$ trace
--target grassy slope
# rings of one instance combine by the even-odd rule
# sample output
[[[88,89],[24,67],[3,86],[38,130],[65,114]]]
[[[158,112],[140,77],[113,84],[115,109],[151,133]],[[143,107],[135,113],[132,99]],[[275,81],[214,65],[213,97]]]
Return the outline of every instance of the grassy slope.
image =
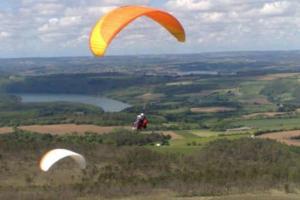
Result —
[[[269,188],[268,183],[274,183],[272,178],[276,179],[275,184],[279,183],[277,190],[284,191],[285,180],[289,180],[289,184],[297,183],[300,174],[290,165],[292,163],[299,167],[299,156],[286,146],[274,142],[259,140],[242,140],[215,142],[193,154],[176,157],[169,154],[158,154],[139,147],[119,147],[108,145],[92,146],[80,144],[58,143],[45,146],[34,140],[36,144],[19,144],[14,146],[0,145],[1,154],[0,181],[0,199],[26,199],[83,199],[116,199],[150,199],[215,200],[245,199],[250,200],[255,199],[262,200],[297,199],[297,186],[290,188],[293,193],[289,194],[273,191],[266,193],[264,187]],[[66,159],[59,162],[47,173],[40,171],[38,165],[38,161],[47,150],[55,147],[68,148],[83,154],[88,162],[88,169],[80,171],[71,159]],[[218,181],[234,184],[230,192],[237,194],[232,196],[206,197],[210,194],[220,195],[217,189],[213,192],[209,190],[209,184],[205,185],[201,180],[205,180],[217,187],[223,187]],[[250,184],[243,182],[248,179],[248,175],[255,182]],[[186,177],[188,181],[180,184],[181,176]],[[240,189],[236,184],[241,184],[233,181],[240,179],[242,184]],[[245,190],[245,188],[252,188],[243,195],[238,194]],[[266,175],[265,179],[261,176],[261,172]],[[250,192],[258,190],[255,195]],[[228,192],[230,187],[221,193]],[[186,138],[193,136],[186,134]],[[278,170],[276,166],[282,167]],[[207,175],[202,173],[211,173]]]
[[[193,153],[193,152],[202,148],[207,144],[210,142],[221,139],[228,139],[232,140],[237,139],[244,137],[249,137],[251,133],[245,132],[222,132],[218,131],[202,130],[187,130],[183,131],[174,131],[174,132],[179,135],[183,137],[179,139],[174,139],[170,141],[170,145],[168,146],[162,146],[160,147],[152,146],[148,148],[161,152],[174,152],[186,154]]]

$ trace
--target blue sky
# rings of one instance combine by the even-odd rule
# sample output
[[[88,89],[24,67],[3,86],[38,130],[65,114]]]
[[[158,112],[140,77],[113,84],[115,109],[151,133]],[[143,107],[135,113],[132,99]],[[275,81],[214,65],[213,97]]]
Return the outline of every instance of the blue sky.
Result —
[[[158,7],[162,6],[165,2],[164,0],[152,0],[151,2],[150,0],[150,5],[153,6]]]
[[[8,8],[9,6],[10,8],[10,3],[8,2],[2,2],[4,1],[0,2],[0,6],[1,10],[4,9]]]
[[[187,34],[187,42],[183,44],[178,43],[162,28],[148,19],[141,18],[137,20],[120,33],[111,45],[107,53],[108,55],[141,54],[186,53],[196,53],[218,51],[263,50],[289,50],[300,49],[300,1],[296,0],[36,0],[10,0],[8,1],[0,1],[0,57],[21,57],[86,56],[91,55],[88,46],[88,38],[91,28],[100,17],[110,10],[118,6],[131,4],[148,5],[169,11],[179,19],[184,26]]]

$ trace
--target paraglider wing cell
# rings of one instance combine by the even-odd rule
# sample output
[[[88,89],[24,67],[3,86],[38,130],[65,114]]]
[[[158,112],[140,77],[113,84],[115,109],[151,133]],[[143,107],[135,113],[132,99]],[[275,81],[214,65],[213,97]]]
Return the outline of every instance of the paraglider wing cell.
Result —
[[[81,155],[77,153],[73,152],[69,150],[63,149],[55,149],[50,151],[43,156],[41,160],[40,165],[41,170],[46,171],[47,171],[57,162],[62,159],[67,158],[65,157],[70,157],[78,164],[81,169],[83,169],[86,167],[86,163],[85,158]]]
[[[178,41],[183,42],[185,41],[185,33],[184,29],[178,20],[173,16],[167,12],[152,8],[140,6],[124,6],[116,9],[110,12],[101,18],[94,27],[91,33],[90,38],[90,48],[95,56],[103,56],[107,48],[111,42],[120,31],[130,23],[141,16],[145,16],[157,22],[173,35]]]

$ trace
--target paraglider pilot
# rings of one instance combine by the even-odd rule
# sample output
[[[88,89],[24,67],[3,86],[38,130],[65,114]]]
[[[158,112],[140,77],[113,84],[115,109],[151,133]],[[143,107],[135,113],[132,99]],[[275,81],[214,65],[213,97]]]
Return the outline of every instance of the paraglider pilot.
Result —
[[[142,113],[138,115],[133,125],[133,129],[138,130],[146,129],[147,128],[148,120],[144,114],[145,113]]]

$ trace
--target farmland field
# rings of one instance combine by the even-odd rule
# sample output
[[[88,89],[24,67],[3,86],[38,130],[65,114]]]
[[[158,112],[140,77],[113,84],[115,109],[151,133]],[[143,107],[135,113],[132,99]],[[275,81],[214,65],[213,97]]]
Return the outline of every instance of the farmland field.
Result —
[[[300,135],[300,130],[294,130],[292,131],[285,131],[269,133],[264,134],[260,136],[257,137],[262,138],[263,138],[275,140],[279,142],[287,144],[287,145],[300,146],[300,141],[292,138],[297,137],[299,137]]]
[[[201,107],[197,108],[191,108],[191,112],[198,113],[211,113],[226,112],[232,111],[236,110],[234,108],[224,107]]]
[[[114,126],[106,127],[102,126],[90,125],[86,125],[66,124],[58,124],[56,125],[38,125],[22,126],[18,127],[19,129],[32,132],[41,133],[60,134],[69,134],[74,133],[83,134],[87,132],[91,132],[99,134],[107,133],[111,132],[115,129],[119,129],[124,128],[130,129],[130,127]]]
[[[279,79],[283,78],[287,78],[291,77],[298,76],[300,75],[299,73],[278,73],[276,74],[271,74],[264,76],[258,78],[258,80],[270,81]]]

